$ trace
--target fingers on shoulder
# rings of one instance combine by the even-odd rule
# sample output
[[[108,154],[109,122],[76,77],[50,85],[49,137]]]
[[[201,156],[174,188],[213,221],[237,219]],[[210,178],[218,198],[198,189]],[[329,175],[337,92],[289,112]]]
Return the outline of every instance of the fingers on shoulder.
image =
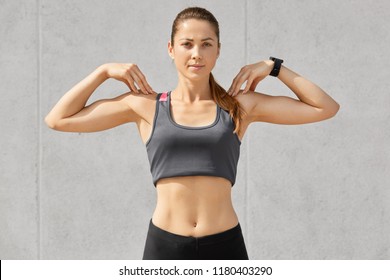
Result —
[[[144,94],[139,90],[135,91],[129,91],[118,96],[112,99],[119,101],[120,101],[131,104],[131,103],[134,104],[141,102],[145,102],[147,103],[156,99],[157,93],[145,94]]]

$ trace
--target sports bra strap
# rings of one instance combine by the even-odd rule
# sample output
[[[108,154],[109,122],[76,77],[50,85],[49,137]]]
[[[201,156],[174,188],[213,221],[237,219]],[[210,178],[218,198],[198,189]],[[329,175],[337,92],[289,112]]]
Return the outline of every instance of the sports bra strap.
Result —
[[[169,92],[164,92],[162,93],[161,94],[159,100],[160,102],[167,101],[168,93]]]

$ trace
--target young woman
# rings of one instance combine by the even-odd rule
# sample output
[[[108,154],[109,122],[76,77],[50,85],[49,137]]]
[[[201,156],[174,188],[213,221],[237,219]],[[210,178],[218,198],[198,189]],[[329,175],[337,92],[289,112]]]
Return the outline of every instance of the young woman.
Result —
[[[274,58],[243,67],[233,81],[227,92],[217,84],[211,74],[220,53],[219,30],[218,22],[208,10],[192,6],[179,13],[173,23],[171,37],[168,46],[168,51],[176,66],[178,77],[178,84],[172,91],[156,94],[137,65],[111,63],[103,64],[64,95],[45,118],[47,125],[52,129],[71,132],[91,132],[104,130],[129,122],[135,122],[147,150],[154,185],[157,191],[157,205],[149,225],[143,259],[249,259],[238,219],[232,204],[231,189],[235,182],[241,140],[251,122],[267,122],[279,124],[303,124],[328,119],[337,113],[339,106],[332,98],[316,85],[285,67],[280,59]],[[86,106],[88,99],[99,85],[111,77],[125,83],[132,90],[112,99],[103,99]],[[292,90],[298,99],[282,96],[272,96],[254,91],[258,83],[269,75],[275,76]]]

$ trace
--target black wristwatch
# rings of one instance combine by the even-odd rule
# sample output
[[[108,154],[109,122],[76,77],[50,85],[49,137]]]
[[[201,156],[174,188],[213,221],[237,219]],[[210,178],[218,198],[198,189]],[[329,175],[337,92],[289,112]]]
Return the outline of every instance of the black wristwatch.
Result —
[[[269,75],[276,77],[279,75],[280,70],[281,66],[284,61],[281,59],[273,57],[270,57],[269,59],[274,61],[274,66],[272,70]]]

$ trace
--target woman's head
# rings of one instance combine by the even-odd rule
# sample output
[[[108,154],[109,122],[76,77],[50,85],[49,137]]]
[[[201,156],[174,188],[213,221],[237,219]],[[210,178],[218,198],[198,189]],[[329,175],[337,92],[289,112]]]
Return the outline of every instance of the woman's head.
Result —
[[[180,12],[176,17],[172,26],[171,39],[168,46],[170,56],[175,60],[176,67],[179,73],[184,76],[191,79],[198,79],[207,78],[210,86],[211,95],[214,101],[223,109],[228,111],[235,124],[235,133],[239,133],[244,112],[236,99],[227,94],[224,88],[219,85],[215,80],[211,72],[219,55],[220,49],[220,35],[218,22],[212,13],[203,8],[197,7],[189,7]]]
[[[175,19],[172,26],[171,39],[168,45],[169,54],[175,61],[176,67],[179,73],[187,78],[194,79],[207,78],[214,67],[220,51],[219,28],[218,22],[210,12],[202,8],[196,7],[191,7],[180,12]]]

